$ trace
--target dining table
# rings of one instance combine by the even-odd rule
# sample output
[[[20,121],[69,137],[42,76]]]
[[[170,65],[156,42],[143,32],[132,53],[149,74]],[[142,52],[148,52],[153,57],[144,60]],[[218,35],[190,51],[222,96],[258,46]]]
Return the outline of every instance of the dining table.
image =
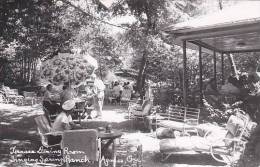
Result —
[[[102,157],[109,158],[105,155],[109,153],[109,147],[112,146],[112,157],[108,157],[113,160],[113,167],[117,166],[116,165],[116,139],[121,137],[124,134],[119,130],[114,129],[108,132],[105,130],[98,131],[98,138],[100,138],[101,142],[101,147]]]
[[[101,156],[106,159],[112,160],[113,164],[113,167],[117,166],[116,165],[116,140],[120,138],[123,134],[123,132],[121,130],[115,129],[112,128],[111,125],[108,124],[106,127],[99,127],[97,128],[98,136],[99,140],[100,138],[101,144]],[[81,123],[81,129],[87,129],[89,128],[86,123]],[[110,149],[112,146],[112,153],[111,155]],[[110,127],[109,128],[109,129],[106,128]]]

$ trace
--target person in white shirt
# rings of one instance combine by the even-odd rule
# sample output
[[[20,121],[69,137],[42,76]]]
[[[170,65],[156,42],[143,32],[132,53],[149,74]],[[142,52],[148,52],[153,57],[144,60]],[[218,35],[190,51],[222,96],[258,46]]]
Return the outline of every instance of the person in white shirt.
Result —
[[[63,111],[57,116],[52,126],[51,132],[62,132],[66,130],[74,129],[78,129],[79,127],[75,125],[73,121],[72,122],[71,111],[72,113],[74,106],[75,108],[75,101],[73,100],[68,100],[63,103],[62,108]],[[57,144],[61,142],[62,138],[60,134],[59,133],[56,135],[49,135],[48,138],[48,144],[51,145]]]
[[[131,98],[132,91],[131,90],[128,86],[125,86],[122,92],[121,99],[121,101],[129,101]]]
[[[93,89],[95,94],[94,97],[94,101],[95,109],[97,112],[97,116],[95,117],[100,117],[102,116],[102,112],[104,100],[104,94],[105,94],[104,92],[106,87],[105,86],[103,82],[103,81],[96,77],[96,75],[92,75],[92,80],[94,80],[94,82]]]
[[[53,132],[69,130],[76,126],[72,120],[71,113],[75,106],[75,101],[73,100],[68,100],[64,102],[62,106],[63,111],[58,115],[53,124],[52,129]]]

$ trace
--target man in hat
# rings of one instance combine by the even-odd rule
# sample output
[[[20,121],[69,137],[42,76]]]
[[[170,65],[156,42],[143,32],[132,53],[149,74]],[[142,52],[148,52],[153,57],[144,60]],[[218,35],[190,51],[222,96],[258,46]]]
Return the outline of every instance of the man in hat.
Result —
[[[75,106],[75,101],[73,100],[66,100],[62,105],[62,107],[63,111],[58,115],[53,124],[52,131],[56,132],[59,131],[63,131],[78,128],[72,120],[71,114]]]
[[[75,101],[73,100],[68,100],[64,102],[62,106],[62,111],[56,118],[53,124],[52,128],[52,132],[62,132],[66,130],[75,129],[79,129],[79,127],[75,125],[73,121],[72,122],[71,111],[72,113],[74,106],[75,108]],[[48,144],[51,145],[57,144],[61,142],[62,138],[60,134],[56,134],[58,135],[48,135]]]

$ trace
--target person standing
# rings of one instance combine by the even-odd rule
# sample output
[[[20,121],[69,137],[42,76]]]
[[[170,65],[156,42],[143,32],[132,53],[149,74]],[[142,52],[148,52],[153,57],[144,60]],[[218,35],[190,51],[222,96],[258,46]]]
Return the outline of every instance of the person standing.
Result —
[[[97,78],[95,74],[93,74],[91,78],[92,78],[93,81],[94,79],[94,84],[93,89],[95,94],[94,97],[95,110],[97,111],[97,116],[95,117],[102,117],[102,113],[104,100],[104,96],[105,86],[102,80],[98,78]]]

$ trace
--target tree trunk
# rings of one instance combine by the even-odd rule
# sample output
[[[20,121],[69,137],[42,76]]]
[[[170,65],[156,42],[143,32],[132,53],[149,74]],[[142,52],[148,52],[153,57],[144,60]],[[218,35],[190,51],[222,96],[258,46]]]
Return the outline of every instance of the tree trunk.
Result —
[[[138,91],[141,96],[142,94],[143,86],[144,78],[145,80],[144,76],[147,63],[147,57],[145,51],[144,52],[142,58],[142,59],[138,75],[137,80],[137,91]]]
[[[221,11],[223,8],[223,4],[222,0],[219,0],[219,7]]]
[[[179,77],[179,88],[181,89],[182,88],[183,80],[183,74],[182,70],[179,69],[178,71]]]

